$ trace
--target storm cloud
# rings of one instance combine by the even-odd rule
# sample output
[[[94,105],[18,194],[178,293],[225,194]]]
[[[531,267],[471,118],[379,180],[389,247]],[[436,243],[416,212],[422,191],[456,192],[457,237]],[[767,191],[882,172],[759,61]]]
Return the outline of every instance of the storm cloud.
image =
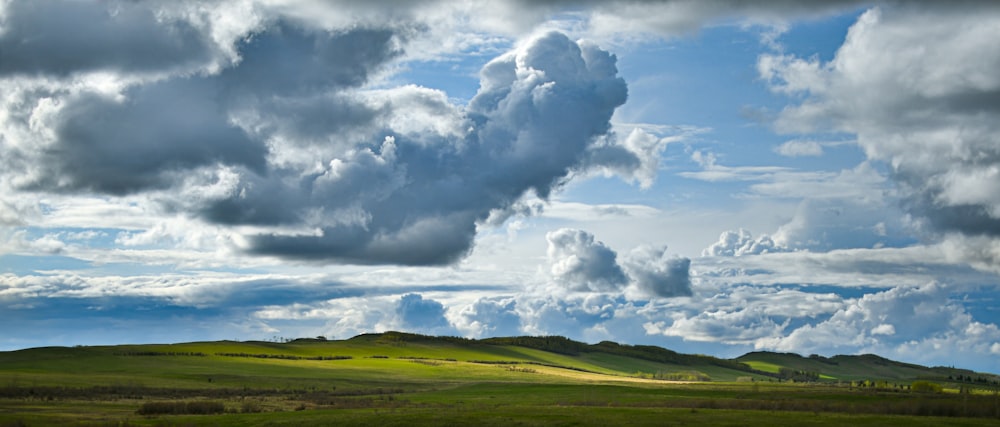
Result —
[[[386,116],[391,116],[393,99],[409,106],[408,114],[426,114],[434,120],[456,121],[460,124],[444,129],[418,129],[405,133],[383,127],[383,140],[362,145],[325,160],[322,166],[299,178],[279,191],[288,195],[280,222],[293,223],[314,219],[319,233],[311,235],[264,234],[251,237],[253,253],[359,263],[440,264],[453,262],[469,252],[478,222],[486,220],[493,212],[509,210],[527,192],[545,198],[576,169],[589,150],[609,132],[611,114],[626,98],[625,82],[616,75],[613,56],[595,47],[577,44],[560,33],[549,33],[532,40],[516,52],[500,57],[484,66],[480,91],[464,111],[447,103],[439,92],[413,87],[375,94],[390,99]],[[239,215],[273,204],[272,191],[255,191],[266,186],[248,186],[238,197],[218,201],[219,206],[235,206]],[[251,215],[234,222],[259,223],[270,219]]]
[[[218,49],[210,36],[188,21],[160,16],[149,5],[132,2],[49,2],[15,1],[5,3],[0,23],[0,75],[45,76],[65,76],[76,73],[99,71],[159,73],[165,71],[177,71],[205,65],[216,56]]]
[[[78,13],[98,19],[99,32],[68,18],[69,9],[48,14],[44,6],[17,3],[5,12],[6,26],[0,41],[7,75],[83,75],[85,82],[102,72],[114,77],[110,86],[39,83],[12,78],[1,82],[14,89],[7,105],[20,108],[3,140],[9,183],[21,190],[64,193],[84,191],[115,196],[155,194],[163,209],[228,227],[252,226],[259,231],[246,234],[242,250],[248,253],[325,262],[368,264],[449,264],[469,254],[478,223],[511,210],[525,194],[545,199],[577,172],[610,167],[628,177],[649,166],[656,149],[621,144],[610,134],[612,113],[627,100],[626,84],[617,74],[616,57],[590,43],[579,43],[558,32],[540,34],[487,64],[482,70],[480,92],[464,106],[453,104],[443,92],[414,85],[375,90],[364,86],[403,53],[410,29],[405,25],[327,29],[290,19],[268,19],[222,48],[205,25],[148,9],[152,5],[142,2],[103,7],[75,3]],[[19,60],[27,43],[55,43],[61,46],[44,60]],[[152,52],[143,56],[128,53],[140,46]]]

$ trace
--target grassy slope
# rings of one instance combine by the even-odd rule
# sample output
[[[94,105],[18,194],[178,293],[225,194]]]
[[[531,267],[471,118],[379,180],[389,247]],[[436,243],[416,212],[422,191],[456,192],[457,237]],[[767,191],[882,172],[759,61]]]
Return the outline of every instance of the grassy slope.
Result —
[[[817,357],[804,357],[791,353],[752,352],[735,359],[761,371],[775,373],[782,367],[797,370],[821,373],[825,379],[850,381],[861,380],[883,380],[907,382],[919,379],[941,380],[958,375],[985,376],[995,380],[998,376],[990,374],[980,374],[968,370],[938,367],[932,368],[889,360],[875,355],[864,355],[850,356],[840,355],[829,358]]]
[[[741,377],[767,378],[729,366],[715,358],[677,354],[663,349],[622,346],[611,343],[591,345],[569,341],[525,341],[534,348],[492,340],[483,341],[428,337],[409,334],[387,333],[362,335],[348,340],[328,341],[302,340],[288,343],[219,341],[173,344],[129,345],[67,348],[51,347],[0,353],[0,386],[18,383],[42,386],[132,385],[186,388],[267,387],[321,387],[335,383],[342,387],[402,384],[414,387],[430,382],[480,380],[506,381],[519,373],[502,369],[508,366],[469,362],[518,362],[542,375],[533,377],[533,382],[558,375],[556,382],[580,376],[560,375],[549,367],[564,367],[573,371],[600,374],[610,380],[645,373],[701,372],[710,376],[713,381],[733,381]],[[821,373],[823,379],[838,380],[877,379],[907,381],[923,378],[940,379],[964,371],[945,368],[930,368],[896,362],[870,355],[826,358],[808,358],[786,353],[754,352],[735,359],[759,371],[776,373],[782,367]],[[250,357],[227,357],[220,354],[266,355],[303,358],[318,357],[351,357],[346,360],[290,360]],[[205,356],[137,356],[151,354],[201,354]],[[545,346],[555,346],[564,353],[544,351]],[[412,359],[431,359],[432,363],[418,363]],[[592,375],[585,378],[590,381],[599,378]]]
[[[699,371],[711,375],[714,381],[732,381],[747,374],[712,358],[676,354],[662,349],[554,342],[568,354],[509,344],[389,333],[361,336],[342,341],[256,342],[216,342],[64,348],[54,347],[0,353],[0,391],[35,389],[39,395],[0,398],[0,425],[60,425],[71,421],[113,426],[125,419],[131,424],[260,425],[296,425],[318,423],[400,425],[441,424],[503,424],[544,425],[552,423],[606,425],[628,420],[638,424],[657,424],[666,419],[685,420],[683,423],[749,425],[793,424],[798,425],[887,424],[936,425],[943,419],[928,417],[899,417],[890,413],[909,413],[906,404],[933,407],[948,396],[926,398],[903,393],[873,394],[826,386],[769,382],[676,384],[631,378],[636,373]],[[244,402],[255,401],[265,412],[201,416],[136,417],[136,410],[144,401],[209,399],[223,401],[229,410],[240,412]],[[934,371],[912,365],[888,364],[883,358],[837,358],[837,375],[871,376],[871,370],[897,376],[924,374]],[[762,370],[784,367],[807,370],[822,362],[793,355],[754,353],[742,357]],[[78,395],[42,398],[65,388],[111,387],[102,396]],[[975,397],[972,403],[1000,413],[1000,400],[991,395]],[[986,425],[991,419],[947,419],[950,424]],[[286,359],[224,356],[220,353],[282,356]],[[341,360],[308,360],[318,356],[351,356]],[[838,412],[873,414],[849,417]],[[537,348],[553,343],[529,342]],[[172,395],[170,389],[185,390]],[[883,408],[897,408],[883,414]]]

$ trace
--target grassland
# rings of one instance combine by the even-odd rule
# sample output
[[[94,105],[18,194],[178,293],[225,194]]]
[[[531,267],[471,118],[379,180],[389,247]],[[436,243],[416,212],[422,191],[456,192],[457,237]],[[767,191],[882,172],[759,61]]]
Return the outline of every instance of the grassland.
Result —
[[[771,353],[752,353],[735,360],[679,354],[659,348],[622,346],[613,343],[583,344],[556,337],[484,340],[480,341],[388,333],[361,336],[342,341],[302,340],[286,343],[256,342],[225,342],[34,349],[0,353],[0,426],[41,425],[455,425],[846,425],[996,425],[1000,417],[1000,399],[991,383],[997,377],[968,371],[903,364],[872,356],[840,356],[828,359]],[[942,393],[918,393],[907,389],[912,381],[934,381],[942,386]],[[816,373],[817,381],[795,382],[781,378],[781,372]],[[667,381],[662,378],[691,378],[703,381]]]

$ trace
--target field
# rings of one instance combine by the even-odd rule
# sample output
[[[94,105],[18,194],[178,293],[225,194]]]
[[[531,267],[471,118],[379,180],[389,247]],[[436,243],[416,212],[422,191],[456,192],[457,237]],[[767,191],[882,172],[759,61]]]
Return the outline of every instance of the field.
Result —
[[[840,356],[830,359],[771,353],[752,353],[735,360],[680,354],[658,348],[604,343],[589,345],[555,337],[470,340],[389,333],[358,336],[344,341],[302,340],[285,343],[259,342],[225,342],[34,349],[0,353],[0,426],[45,425],[445,425],[449,424],[514,425],[996,425],[1000,419],[1000,405],[995,376],[948,368],[929,368],[895,362],[873,356]],[[811,381],[793,380],[806,375]]]

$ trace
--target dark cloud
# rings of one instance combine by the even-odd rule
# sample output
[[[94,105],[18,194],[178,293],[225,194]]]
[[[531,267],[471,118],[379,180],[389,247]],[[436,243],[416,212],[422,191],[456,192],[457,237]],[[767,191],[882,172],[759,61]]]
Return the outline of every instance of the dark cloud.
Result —
[[[594,236],[586,231],[563,228],[547,234],[550,271],[555,282],[574,291],[583,291],[606,292],[619,290],[628,283],[628,279],[617,260],[617,254],[602,242],[594,240]]]
[[[177,173],[217,163],[245,166],[260,173],[265,173],[267,148],[259,141],[252,140],[240,129],[231,125],[213,95],[219,93],[210,82],[199,79],[183,79],[136,87],[125,94],[126,100],[121,101],[94,94],[83,94],[69,99],[60,111],[55,131],[57,139],[55,145],[44,149],[46,167],[52,169],[34,186],[56,190],[75,190],[84,189],[113,194],[126,194],[149,188],[166,188],[174,185]]]
[[[356,28],[346,31],[333,32],[307,29],[287,22],[279,21],[259,33],[250,35],[237,46],[242,60],[220,77],[236,96],[247,94],[287,97],[320,93],[334,88],[358,86],[366,82],[370,74],[388,60],[402,53],[395,40],[396,34],[394,30],[386,28]]]
[[[287,219],[293,222],[305,217],[305,212],[325,214],[319,235],[261,235],[254,237],[252,252],[298,258],[358,263],[435,264],[452,263],[470,250],[477,222],[485,221],[492,212],[508,210],[529,190],[544,198],[580,166],[589,148],[610,129],[609,121],[614,109],[626,100],[625,82],[617,76],[613,56],[590,45],[581,46],[559,33],[550,33],[531,41],[523,50],[493,60],[482,71],[482,88],[462,115],[442,102],[429,102],[437,95],[418,88],[405,88],[387,95],[400,101],[388,103],[386,115],[427,114],[428,118],[451,112],[444,120],[460,120],[466,134],[446,134],[432,130],[402,134],[386,128],[388,135],[379,145],[359,147],[328,160],[322,171],[300,180],[285,193],[300,194],[295,203],[285,204]],[[242,206],[234,212],[254,212],[256,206],[273,204],[270,194],[253,190],[240,199],[219,202]]]
[[[676,256],[668,256],[666,247],[641,246],[632,250],[624,260],[623,266],[636,287],[647,295],[654,297],[669,297],[688,296],[692,295],[690,275],[690,259]]]
[[[272,27],[252,36],[239,47],[241,61],[215,75],[171,78],[163,81],[132,86],[117,98],[86,92],[68,97],[53,119],[55,143],[43,150],[42,163],[48,171],[29,187],[61,191],[83,189],[117,195],[175,186],[186,171],[218,164],[243,167],[262,181],[262,187],[269,188],[268,157],[271,153],[264,139],[279,133],[295,138],[336,131],[351,123],[370,121],[375,116],[368,108],[342,96],[318,94],[363,83],[377,66],[398,54],[390,31],[362,29],[333,33],[305,30],[279,22]],[[251,215],[244,212],[227,213],[232,204],[206,208],[210,218],[224,222],[240,222],[228,217],[244,218]],[[247,129],[234,124],[234,117],[253,110],[259,121]],[[268,215],[259,208],[255,216]]]
[[[627,98],[627,86],[617,74],[616,57],[590,43],[578,43],[556,32],[540,35],[483,67],[479,92],[465,107],[455,105],[440,91],[412,86],[381,90],[362,88],[374,75],[399,56],[412,30],[402,22],[337,30],[317,29],[306,20],[267,16],[225,48],[234,58],[219,53],[211,42],[214,26],[179,12],[154,11],[152,3],[72,4],[71,10],[92,21],[69,19],[66,11],[48,11],[49,7],[19,2],[8,4],[0,47],[35,43],[41,59],[23,58],[19,47],[2,50],[9,72],[61,75],[98,70],[108,72],[112,89],[84,86],[20,91],[26,113],[17,116],[23,127],[44,136],[41,141],[14,145],[0,160],[25,172],[17,181],[20,189],[69,193],[80,191],[127,196],[152,191],[170,211],[218,224],[265,226],[267,231],[247,236],[249,253],[324,262],[425,265],[454,263],[470,251],[478,224],[517,208],[518,201],[528,193],[545,199],[576,172],[602,168],[631,177],[648,176],[649,158],[658,156],[655,147],[619,145],[609,136],[611,115]],[[216,68],[205,65],[216,57]],[[44,49],[48,42],[61,49]]]
[[[550,274],[555,283],[572,291],[613,294],[624,290],[628,285],[646,297],[674,297],[691,295],[690,259],[668,255],[666,247],[640,246],[630,251],[619,263],[618,254],[602,242],[595,240],[593,235],[585,231],[566,228],[547,233]]]
[[[37,1],[5,2],[0,30],[0,75],[48,75],[63,76],[77,72],[102,71],[122,71],[161,72],[204,65],[212,61],[218,50],[209,37],[189,22],[163,18],[145,4],[133,2]]]
[[[911,174],[903,172],[895,174],[906,194],[903,205],[906,210],[913,213],[926,220],[932,229],[945,232],[955,232],[971,236],[981,236],[1000,237],[1000,212],[997,208],[1000,204],[1000,197],[989,203],[967,203],[953,204],[941,202],[942,193],[948,190],[927,185],[925,174]],[[1000,165],[999,158],[996,165]],[[975,185],[979,183],[969,183]]]

